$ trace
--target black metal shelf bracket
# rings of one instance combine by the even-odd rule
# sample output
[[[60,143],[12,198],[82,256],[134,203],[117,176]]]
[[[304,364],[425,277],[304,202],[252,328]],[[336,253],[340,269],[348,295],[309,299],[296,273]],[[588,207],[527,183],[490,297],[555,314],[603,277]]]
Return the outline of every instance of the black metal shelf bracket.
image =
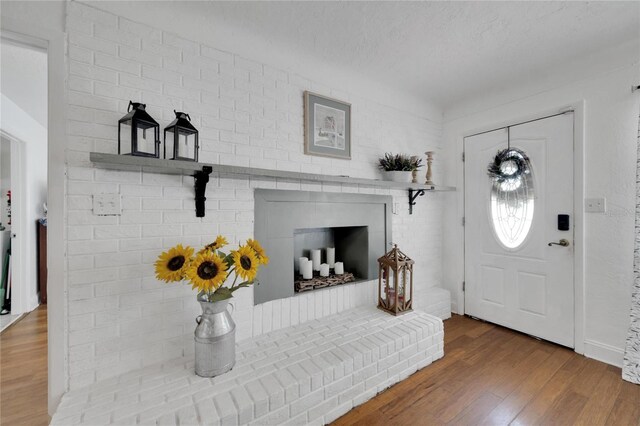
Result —
[[[416,201],[415,201],[418,196],[423,196],[425,193],[425,189],[421,189],[417,190],[411,189],[408,190],[409,194],[409,214],[413,214],[413,206],[416,205]]]
[[[196,217],[205,217],[205,203],[206,199],[205,195],[207,184],[209,181],[209,176],[212,172],[212,166],[203,166],[202,171],[198,171],[194,173],[195,202],[196,212]]]

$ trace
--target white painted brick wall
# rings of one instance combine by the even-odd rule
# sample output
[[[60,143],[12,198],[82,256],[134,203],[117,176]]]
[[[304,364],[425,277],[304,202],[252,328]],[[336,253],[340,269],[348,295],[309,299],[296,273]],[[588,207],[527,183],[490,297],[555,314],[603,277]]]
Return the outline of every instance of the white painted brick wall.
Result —
[[[193,352],[194,319],[200,309],[188,285],[166,285],[154,279],[153,262],[161,250],[178,243],[200,246],[211,241],[220,232],[233,244],[245,240],[253,233],[253,188],[392,194],[400,209],[393,219],[393,238],[416,262],[416,296],[426,287],[441,286],[442,194],[428,194],[420,198],[412,216],[408,216],[407,193],[360,186],[212,175],[207,190],[206,218],[195,218],[193,178],[187,177],[94,169],[89,161],[89,151],[117,153],[117,120],[125,113],[129,99],[145,102],[149,113],[165,127],[173,118],[173,109],[189,112],[201,136],[200,160],[208,162],[370,178],[379,177],[374,162],[385,151],[417,153],[441,149],[441,119],[433,120],[373,102],[363,93],[351,93],[348,87],[327,87],[300,76],[109,14],[76,2],[69,2],[67,15],[69,76],[68,81],[67,208],[66,229],[69,354],[69,384],[72,389],[140,367]],[[234,317],[240,340],[358,306],[375,304],[374,282],[337,288],[253,307],[252,290],[236,292]],[[303,155],[303,90],[314,90],[352,103],[352,161]],[[92,215],[91,196],[98,193],[121,193],[124,212],[118,217]],[[442,174],[436,155],[434,175],[437,182]]]

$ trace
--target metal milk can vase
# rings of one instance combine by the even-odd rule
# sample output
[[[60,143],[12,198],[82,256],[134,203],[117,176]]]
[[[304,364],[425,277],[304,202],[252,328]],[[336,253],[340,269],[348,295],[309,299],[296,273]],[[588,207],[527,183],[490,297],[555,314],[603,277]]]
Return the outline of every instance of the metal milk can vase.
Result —
[[[232,369],[235,364],[235,324],[227,308],[229,299],[215,302],[208,302],[205,293],[199,293],[198,300],[202,309],[202,314],[195,319],[198,324],[195,330],[195,373],[202,377],[212,377],[220,375]]]

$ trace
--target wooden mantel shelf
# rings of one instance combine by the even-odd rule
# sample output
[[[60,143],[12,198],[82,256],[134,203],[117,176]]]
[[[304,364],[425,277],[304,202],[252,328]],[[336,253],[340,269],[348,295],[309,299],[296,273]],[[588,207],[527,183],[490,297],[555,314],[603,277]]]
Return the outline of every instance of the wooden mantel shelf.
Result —
[[[143,171],[155,173],[176,174],[192,176],[197,172],[202,171],[204,166],[211,167],[213,173],[246,175],[258,177],[266,177],[283,179],[338,183],[356,185],[362,185],[393,189],[407,189],[435,191],[454,191],[455,187],[394,182],[381,180],[340,176],[287,171],[216,164],[169,160],[92,152],[90,152],[90,161],[100,168],[121,169],[129,169],[133,167],[141,167]]]
[[[90,152],[90,160],[96,167],[120,170],[140,170],[152,173],[174,174],[191,176],[195,177],[196,192],[197,216],[204,215],[204,190],[210,173],[229,174],[292,180],[302,180],[306,181],[371,186],[381,188],[405,190],[409,190],[410,211],[415,203],[415,199],[427,191],[455,191],[455,187],[406,183],[402,183],[373,179],[360,178],[345,176],[328,175],[237,166],[195,162],[168,160],[153,158]],[[202,192],[202,209],[198,208],[198,192]]]

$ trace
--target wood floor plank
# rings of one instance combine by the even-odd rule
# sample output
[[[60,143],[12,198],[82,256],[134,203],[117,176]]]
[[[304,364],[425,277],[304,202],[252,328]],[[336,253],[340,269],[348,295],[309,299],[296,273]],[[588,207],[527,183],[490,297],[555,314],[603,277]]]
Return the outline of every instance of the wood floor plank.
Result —
[[[384,408],[380,410],[382,415],[385,420],[393,424],[403,425],[404,424],[420,424],[423,422],[428,422],[428,424],[446,424],[438,418],[437,413],[433,413],[430,409],[431,404],[446,400],[450,397],[450,393],[441,388],[436,388],[431,392],[423,393],[410,405],[411,409],[408,410],[404,400],[399,398],[396,398]]]
[[[481,419],[494,409],[502,400],[502,398],[489,392],[490,393],[483,393],[447,424],[461,426],[470,426],[478,424],[478,419]]]
[[[47,312],[46,305],[42,305],[35,310],[7,329],[0,334],[0,425],[25,425],[36,426],[49,424],[50,419],[47,412],[48,379],[47,370]]]
[[[565,392],[557,398],[553,405],[546,412],[545,416],[540,420],[540,424],[547,425],[570,425],[575,424],[578,417],[588,401],[588,398],[572,390]]]
[[[510,366],[506,365],[502,366],[498,371],[491,375],[490,382],[487,382],[487,388],[494,394],[504,399],[521,383],[520,380],[524,377],[528,377],[531,371],[535,371],[551,356],[547,351],[536,349],[527,356],[523,356],[522,361]]]
[[[455,315],[451,320],[445,321],[445,357],[351,411],[336,421],[334,425],[390,425],[394,426],[417,425],[471,424],[504,425],[532,424],[623,425],[640,426],[640,386],[622,381],[620,369],[585,358],[568,349],[490,324]],[[49,421],[47,410],[47,347],[46,306],[42,306],[0,335],[0,425],[46,425]]]
[[[568,360],[571,356],[571,351],[560,348],[550,355],[544,363],[534,370],[531,374],[522,376],[524,380],[517,382],[517,385],[509,395],[479,423],[486,425],[505,425],[509,424],[551,378]]]
[[[623,425],[627,425],[636,426],[640,425],[640,405],[634,403],[622,398],[618,398],[616,401],[612,410],[606,421],[606,425],[616,426]]]
[[[376,409],[372,410],[353,410],[350,412],[355,412],[353,418],[349,420],[349,423],[340,423],[340,420],[339,420],[333,424],[339,425],[342,424],[347,424],[355,426],[374,426],[387,424],[386,423],[382,414]]]
[[[546,414],[551,408],[558,398],[561,398],[567,391],[568,386],[584,366],[586,358],[573,353],[569,360],[559,370],[545,385],[536,396],[518,415],[512,422],[513,425],[524,425],[537,424]]]
[[[422,370],[339,419],[336,423],[343,426],[362,424],[413,425],[467,424],[504,425],[560,424],[595,425],[603,424],[640,426],[640,386],[622,381],[619,369],[579,355],[569,349],[533,338],[501,327],[454,314],[451,320],[445,321],[445,357]],[[375,402],[384,395],[384,405]]]
[[[433,377],[427,377],[422,380],[415,380],[415,386],[406,385],[401,387],[397,385],[393,387],[390,391],[394,396],[396,400],[403,401],[402,406],[410,405],[411,406],[422,407],[435,406],[439,400],[445,400],[450,398],[450,392],[443,387],[438,385]],[[398,407],[399,410],[404,407]]]
[[[477,338],[484,334],[496,328],[491,324],[480,321],[477,321],[476,327],[467,327],[465,332],[465,336],[466,335],[473,338]]]
[[[576,424],[605,425],[608,418],[615,404],[622,385],[620,378],[620,373],[607,368],[603,374],[600,380],[594,388],[589,396],[589,401],[584,408],[576,420]]]
[[[587,358],[585,361],[585,365],[582,370],[582,374],[578,375],[571,384],[571,389],[576,392],[584,396],[589,397],[593,394],[594,390],[597,386],[606,371],[607,365],[601,362]]]
[[[618,395],[619,398],[632,403],[640,407],[640,385],[629,383],[631,382],[623,381],[621,383],[620,391]],[[621,375],[621,370],[622,369],[610,366],[609,368],[613,371],[619,376]]]
[[[449,320],[448,330],[444,337],[445,343],[446,344],[458,338],[466,333],[469,328],[477,326],[476,321],[472,324],[466,323],[461,316],[458,317],[453,317]]]
[[[494,345],[487,345],[488,349],[484,356],[486,361],[469,367],[465,375],[461,380],[454,382],[460,384],[458,391],[454,393],[451,400],[443,402],[437,409],[441,411],[439,418],[446,422],[450,422],[463,411],[470,404],[485,392],[490,392],[492,386],[505,374],[505,367],[514,354],[521,349],[515,345],[508,350],[504,350]],[[538,356],[538,353],[529,355],[533,357]],[[549,356],[544,353],[544,357]]]
[[[549,408],[550,408],[557,398],[561,397],[567,386],[566,383],[571,380],[571,375],[565,371],[559,371],[521,411],[511,423],[513,425],[525,425],[536,424],[546,413]]]

